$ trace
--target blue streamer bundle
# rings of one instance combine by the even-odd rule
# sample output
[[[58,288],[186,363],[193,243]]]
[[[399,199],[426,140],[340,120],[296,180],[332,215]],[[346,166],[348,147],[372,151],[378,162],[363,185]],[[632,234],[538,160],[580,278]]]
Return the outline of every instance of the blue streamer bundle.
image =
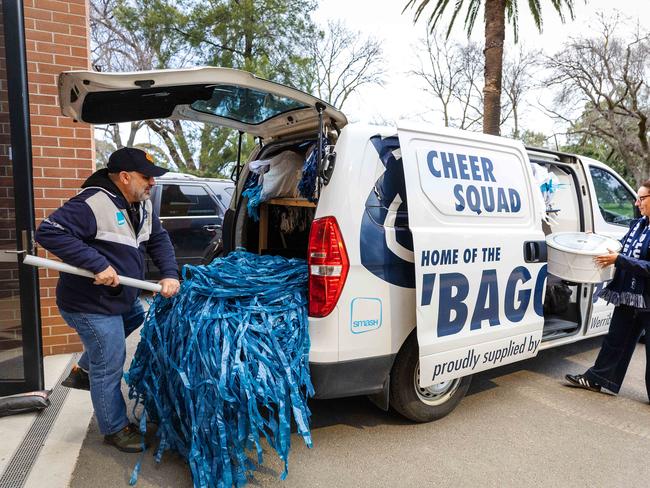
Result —
[[[254,221],[259,221],[259,212],[258,208],[261,202],[262,185],[259,181],[259,176],[253,173],[251,173],[244,187],[242,195],[248,199],[247,204],[248,213]]]
[[[309,425],[310,414],[306,398],[313,395],[308,363],[309,341],[307,315],[307,267],[305,261],[274,256],[263,256],[237,251],[206,266],[184,266],[184,279],[179,294],[170,299],[155,298],[141,333],[141,340],[127,376],[129,396],[144,406],[147,418],[157,423],[160,442],[155,459],[159,462],[165,450],[172,449],[181,454],[189,463],[195,487],[219,487],[242,486],[255,465],[246,453],[256,449],[258,465],[263,462],[261,440],[263,436],[284,462],[283,480],[287,476],[292,414],[299,433],[310,448],[312,443]]]
[[[299,194],[311,202],[316,202],[317,200],[315,193],[318,168],[318,163],[317,159],[318,153],[317,147],[314,148],[306,159],[303,166],[302,177],[298,185]],[[322,140],[321,154],[324,155],[328,144],[329,144],[328,139],[324,137]]]

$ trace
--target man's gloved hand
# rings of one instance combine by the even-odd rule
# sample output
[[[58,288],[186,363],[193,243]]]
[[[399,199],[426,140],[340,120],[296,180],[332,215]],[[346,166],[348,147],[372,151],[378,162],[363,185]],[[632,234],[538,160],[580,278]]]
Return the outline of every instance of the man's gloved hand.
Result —
[[[108,286],[115,287],[119,285],[119,278],[116,272],[113,267],[109,265],[107,268],[100,272],[95,274],[94,285],[104,285]]]
[[[174,295],[178,292],[180,287],[180,283],[178,280],[171,278],[165,278],[158,282],[162,287],[161,293],[163,297],[168,298]]]

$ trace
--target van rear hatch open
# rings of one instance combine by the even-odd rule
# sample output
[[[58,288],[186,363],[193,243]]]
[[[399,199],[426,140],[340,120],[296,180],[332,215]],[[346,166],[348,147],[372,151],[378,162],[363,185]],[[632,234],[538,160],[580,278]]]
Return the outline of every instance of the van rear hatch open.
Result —
[[[175,70],[159,70],[125,73],[102,73],[90,71],[66,71],[59,75],[59,97],[62,113],[76,120],[94,124],[104,124],[166,118],[202,122],[234,129],[265,139],[273,139],[287,135],[317,129],[319,121],[316,106],[322,103],[324,123],[340,129],[348,123],[345,115],[327,103],[296,89],[256,77],[250,73],[228,68],[207,67]]]

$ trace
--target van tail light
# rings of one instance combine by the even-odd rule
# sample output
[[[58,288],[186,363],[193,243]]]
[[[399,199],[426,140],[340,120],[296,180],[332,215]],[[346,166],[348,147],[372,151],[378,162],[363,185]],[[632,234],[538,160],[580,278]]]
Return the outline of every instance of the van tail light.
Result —
[[[308,253],[309,277],[309,315],[313,317],[325,317],[334,309],[340,296],[346,280],[349,269],[349,261],[340,229],[334,217],[330,216],[313,220],[310,231]]]

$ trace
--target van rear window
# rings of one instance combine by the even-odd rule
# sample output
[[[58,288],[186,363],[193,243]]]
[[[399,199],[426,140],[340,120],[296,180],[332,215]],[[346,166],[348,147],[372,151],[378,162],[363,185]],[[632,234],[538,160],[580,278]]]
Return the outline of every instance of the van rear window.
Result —
[[[215,85],[210,99],[204,100],[198,100],[191,104],[191,108],[197,111],[226,118],[248,124],[257,125],[286,112],[306,108],[307,106],[293,99],[283,97],[266,92],[238,86],[222,85]]]

